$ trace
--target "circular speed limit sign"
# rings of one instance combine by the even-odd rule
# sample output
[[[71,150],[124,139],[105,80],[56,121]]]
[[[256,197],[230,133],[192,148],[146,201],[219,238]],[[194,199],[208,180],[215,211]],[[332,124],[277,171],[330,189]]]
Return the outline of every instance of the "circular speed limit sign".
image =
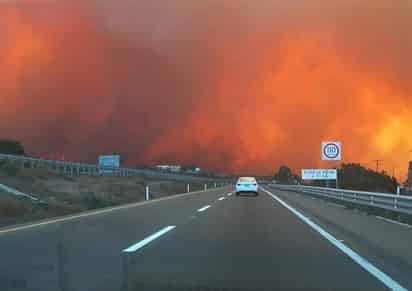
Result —
[[[322,145],[322,160],[341,160],[341,143],[339,142],[323,142]]]

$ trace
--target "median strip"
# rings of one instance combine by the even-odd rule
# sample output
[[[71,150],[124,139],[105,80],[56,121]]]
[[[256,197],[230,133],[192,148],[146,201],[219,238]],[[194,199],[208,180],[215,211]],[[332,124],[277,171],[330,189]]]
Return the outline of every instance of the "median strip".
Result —
[[[263,189],[264,192],[270,196],[287,209],[295,215],[301,220],[312,228],[333,245],[336,247],[349,257],[356,263],[386,286],[387,287],[392,290],[407,291],[407,289],[402,286],[397,282],[385,273],[373,265],[368,261],[360,255],[354,251],[321,227],[312,221],[307,217],[303,214],[266,189]]]
[[[198,212],[202,212],[206,210],[212,206],[209,205],[207,205],[197,210]]]
[[[151,235],[139,242],[123,250],[123,252],[129,253],[131,252],[135,252],[139,249],[143,247],[161,236],[170,231],[174,229],[176,226],[172,225],[174,226],[168,226]]]

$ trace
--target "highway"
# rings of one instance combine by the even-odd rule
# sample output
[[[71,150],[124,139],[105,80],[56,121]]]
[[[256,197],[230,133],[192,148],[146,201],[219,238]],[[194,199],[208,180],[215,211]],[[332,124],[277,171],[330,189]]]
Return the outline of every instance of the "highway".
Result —
[[[246,195],[238,197],[234,195],[231,187],[180,195],[67,218],[14,228],[0,229],[0,290],[14,291],[29,290],[43,291],[54,290],[70,291],[95,290],[273,290],[404,290],[412,288],[410,258],[398,258],[395,243],[388,242],[386,248],[369,250],[367,246],[370,242],[367,232],[372,225],[375,230],[370,236],[378,235],[377,228],[397,235],[396,241],[410,240],[412,229],[378,220],[364,219],[362,235],[356,237],[342,231],[339,225],[355,219],[362,219],[356,214],[331,205],[319,209],[320,202],[307,198],[300,198],[294,194],[275,190],[265,186],[256,197]],[[329,215],[329,224],[323,217]]]

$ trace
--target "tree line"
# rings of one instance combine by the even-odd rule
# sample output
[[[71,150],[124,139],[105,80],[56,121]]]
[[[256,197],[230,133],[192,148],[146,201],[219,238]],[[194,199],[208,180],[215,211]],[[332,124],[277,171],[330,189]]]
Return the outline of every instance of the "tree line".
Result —
[[[338,169],[338,180],[339,188],[344,189],[377,192],[386,192],[395,193],[399,183],[396,178],[389,175],[384,171],[378,172],[364,167],[358,163],[342,163]],[[300,176],[293,173],[291,169],[286,165],[282,165],[276,173],[275,172],[274,178],[278,183],[285,184],[299,184],[303,183]],[[315,186],[323,186],[336,187],[335,181],[313,180],[304,184]]]
[[[0,152],[1,154],[20,155],[25,155],[25,152],[24,147],[21,142],[15,140],[9,139],[0,139]]]

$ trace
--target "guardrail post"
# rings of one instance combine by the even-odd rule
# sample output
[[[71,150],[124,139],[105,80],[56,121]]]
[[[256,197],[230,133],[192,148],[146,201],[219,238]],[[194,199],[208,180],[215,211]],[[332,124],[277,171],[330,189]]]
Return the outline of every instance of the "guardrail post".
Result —
[[[187,184],[186,188],[186,192],[189,193],[190,191],[190,184]]]
[[[214,188],[217,188],[217,183],[215,181],[214,186]]]
[[[150,198],[149,186],[146,186],[145,191],[145,199],[147,202]]]
[[[206,192],[207,188],[207,184],[204,184],[204,189]]]
[[[394,208],[397,209],[397,200],[398,200],[396,196],[394,199]]]

